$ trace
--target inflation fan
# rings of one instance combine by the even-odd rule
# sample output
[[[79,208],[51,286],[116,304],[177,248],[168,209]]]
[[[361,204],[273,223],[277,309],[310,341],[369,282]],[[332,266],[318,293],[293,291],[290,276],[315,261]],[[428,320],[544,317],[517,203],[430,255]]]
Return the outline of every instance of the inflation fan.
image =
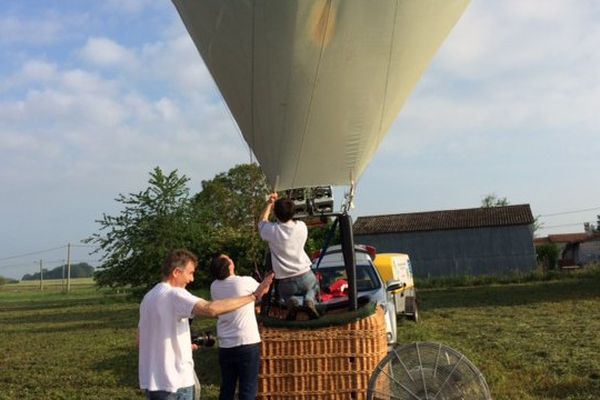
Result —
[[[491,400],[491,396],[485,379],[479,370],[464,355],[449,347],[438,343],[412,343],[394,349],[380,362],[370,379],[367,399],[372,400]]]

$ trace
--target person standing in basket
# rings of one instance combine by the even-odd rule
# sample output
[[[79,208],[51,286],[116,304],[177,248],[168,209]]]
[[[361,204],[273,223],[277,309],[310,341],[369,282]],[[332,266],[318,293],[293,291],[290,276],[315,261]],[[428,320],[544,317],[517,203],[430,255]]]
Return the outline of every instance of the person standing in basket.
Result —
[[[304,305],[308,311],[310,319],[319,318],[315,305],[319,289],[318,282],[310,267],[311,261],[304,249],[308,234],[308,230],[304,222],[293,220],[296,205],[289,199],[278,199],[277,193],[271,193],[268,199],[267,204],[260,217],[258,225],[259,233],[262,239],[268,242],[270,250],[273,270],[280,298],[285,302],[288,309],[288,319],[294,320],[299,306]],[[277,222],[269,222],[269,218],[273,210]]]
[[[253,400],[257,397],[260,356],[260,336],[257,323],[254,304],[250,303],[236,310],[219,316],[217,326],[217,334],[219,342],[219,361],[221,373],[221,380],[219,400],[233,400],[236,388],[239,381],[239,400]],[[221,254],[213,258],[210,269],[212,274],[215,279],[212,283],[210,289],[212,299],[217,300],[247,295],[252,293],[258,288],[259,284],[255,279],[249,276],[239,276],[235,274],[235,264],[227,255]]]

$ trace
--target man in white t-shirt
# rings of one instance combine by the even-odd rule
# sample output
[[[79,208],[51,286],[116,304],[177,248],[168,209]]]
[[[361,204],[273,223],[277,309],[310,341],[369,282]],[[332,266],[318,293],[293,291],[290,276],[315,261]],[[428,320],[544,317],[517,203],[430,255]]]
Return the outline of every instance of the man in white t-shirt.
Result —
[[[234,311],[218,316],[217,333],[219,344],[219,361],[221,373],[221,382],[219,400],[233,400],[239,382],[239,400],[254,400],[257,395],[260,358],[260,336],[257,323],[254,304],[250,303]],[[248,276],[239,276],[235,274],[235,264],[227,255],[221,254],[213,258],[210,269],[215,280],[211,283],[211,299],[218,300],[233,297],[246,295],[255,291],[260,284],[253,278]]]
[[[188,318],[198,315],[214,317],[253,303],[265,294],[271,284],[272,276],[268,276],[254,291],[243,296],[213,301],[207,301],[191,294],[185,289],[186,285],[194,280],[194,273],[198,263],[195,255],[187,250],[175,250],[168,257],[161,270],[163,280],[146,294],[140,306],[140,318],[138,328],[139,362],[139,376],[140,388],[145,390],[148,400],[194,400],[194,368],[190,330]]]
[[[260,218],[258,225],[259,233],[262,239],[268,242],[271,255],[272,266],[277,284],[278,294],[288,307],[288,319],[295,319],[297,307],[304,303],[311,319],[320,317],[315,307],[319,288],[317,279],[311,269],[311,261],[304,249],[308,235],[308,231],[305,222],[292,220],[295,212],[295,204],[289,199],[278,199],[277,193],[272,193],[269,198]],[[277,222],[269,222],[270,211],[274,212]]]

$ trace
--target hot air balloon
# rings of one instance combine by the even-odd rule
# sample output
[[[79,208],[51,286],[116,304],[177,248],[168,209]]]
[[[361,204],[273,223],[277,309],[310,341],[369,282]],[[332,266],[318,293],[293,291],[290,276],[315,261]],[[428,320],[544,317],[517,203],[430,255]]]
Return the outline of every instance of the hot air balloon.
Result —
[[[182,20],[248,144],[273,188],[278,191],[319,186],[346,185],[352,189],[364,171],[432,57],[466,8],[469,0],[173,0]],[[366,344],[369,337],[378,337],[374,329],[330,341],[333,330],[315,336],[310,347],[297,347],[315,328],[307,329],[299,336],[297,331],[275,328],[273,338],[263,318],[262,346],[269,358],[269,368],[262,367],[260,398],[297,398],[309,398],[397,398],[430,398],[427,389],[436,388],[430,394],[473,399],[490,399],[484,378],[464,392],[462,379],[450,381],[446,373],[425,374],[421,364],[409,372],[402,360],[398,363],[394,357],[386,357],[375,370],[368,389],[358,387],[364,376],[359,376],[367,361],[345,356],[352,349],[370,349],[358,353],[379,354],[377,348]],[[349,199],[333,224],[330,234],[339,222],[343,257],[349,285],[348,298],[351,311],[357,311],[356,265],[351,218],[348,213]],[[420,362],[420,348],[432,348],[436,367],[442,353],[442,345],[415,345],[406,349],[415,349]],[[450,373],[461,370],[464,356],[456,362],[448,360]],[[315,352],[320,357],[339,357],[333,362],[320,361],[314,364]],[[316,373],[297,373],[308,365],[318,365]],[[404,372],[416,387],[396,380]],[[390,375],[394,362],[405,367]],[[331,343],[340,343],[343,350],[332,350]],[[343,325],[338,329],[345,333],[350,331],[350,325]],[[398,383],[404,392],[395,389],[392,383]],[[346,372],[352,379],[339,378]]]
[[[437,50],[467,6],[469,0],[173,0],[179,14],[248,144],[272,186],[277,190],[324,185],[351,185],[359,179],[421,75]]]

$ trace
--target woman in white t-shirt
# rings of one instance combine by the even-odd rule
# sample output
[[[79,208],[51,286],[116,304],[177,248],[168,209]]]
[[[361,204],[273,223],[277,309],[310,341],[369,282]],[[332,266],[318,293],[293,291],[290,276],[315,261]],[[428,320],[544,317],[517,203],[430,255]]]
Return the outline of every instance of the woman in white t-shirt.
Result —
[[[221,372],[221,382],[219,400],[233,400],[236,386],[239,381],[239,400],[254,400],[257,395],[259,366],[260,362],[260,337],[255,312],[254,304],[248,304],[236,310],[219,316],[217,326],[217,334],[219,342],[219,361]],[[215,279],[210,288],[212,300],[216,300],[250,294],[256,290],[259,284],[256,280],[248,276],[239,276],[235,274],[235,263],[226,255],[222,254],[213,258],[210,269]]]

